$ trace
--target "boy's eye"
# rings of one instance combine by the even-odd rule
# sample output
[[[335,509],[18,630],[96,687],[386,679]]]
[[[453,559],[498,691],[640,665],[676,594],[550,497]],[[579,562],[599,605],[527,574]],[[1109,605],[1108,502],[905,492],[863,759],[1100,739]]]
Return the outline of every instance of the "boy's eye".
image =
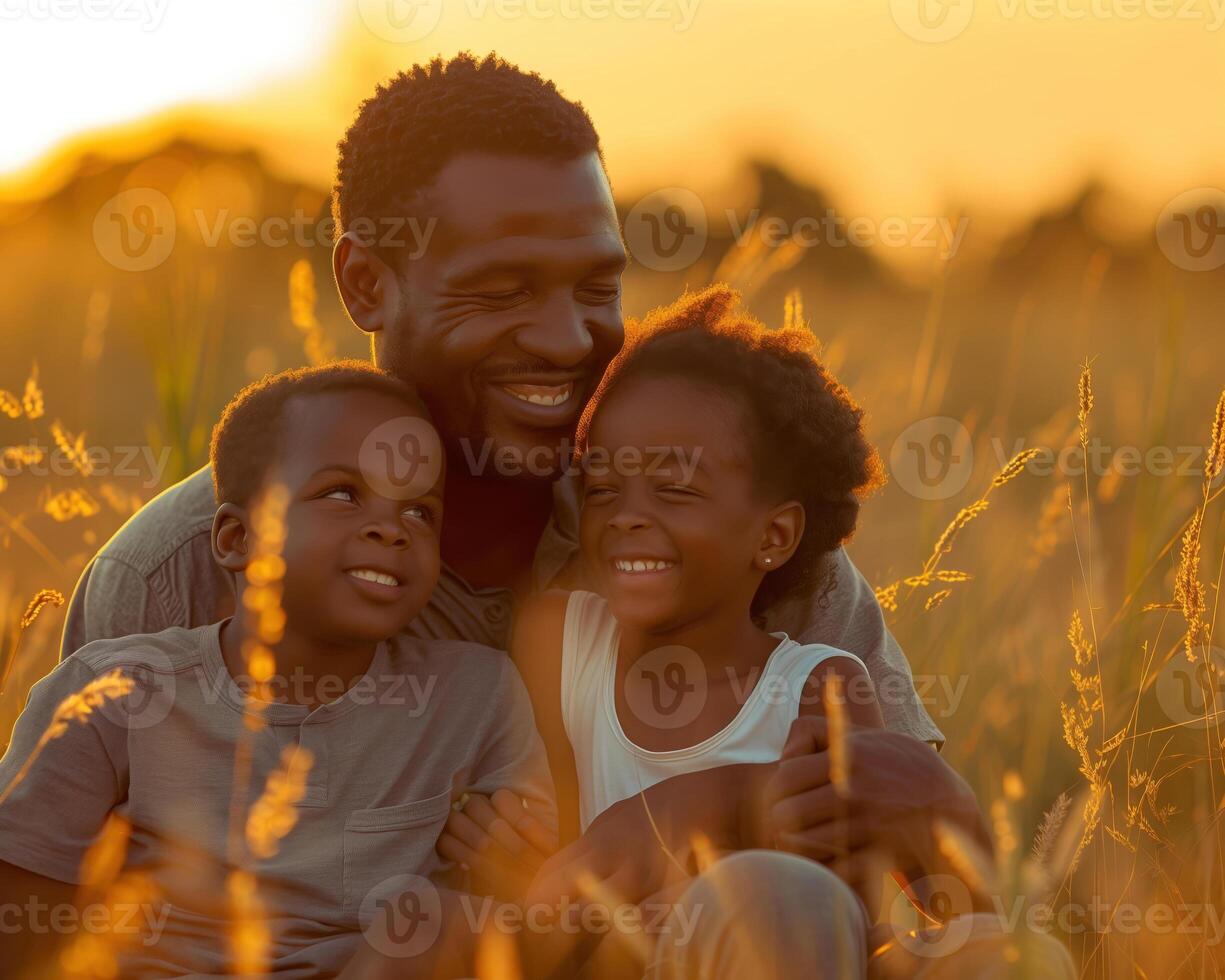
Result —
[[[356,494],[353,488],[348,486],[339,486],[329,489],[323,496],[327,498],[354,501],[356,498]]]
[[[405,515],[424,523],[430,523],[433,513],[431,509],[425,505],[418,504],[407,507],[402,513]]]

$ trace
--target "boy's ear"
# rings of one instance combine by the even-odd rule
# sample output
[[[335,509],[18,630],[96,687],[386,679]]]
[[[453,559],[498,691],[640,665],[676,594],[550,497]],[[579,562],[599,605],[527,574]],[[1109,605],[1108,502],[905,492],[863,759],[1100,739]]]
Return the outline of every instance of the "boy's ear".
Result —
[[[342,302],[355,325],[365,333],[372,334],[383,330],[389,317],[399,308],[399,281],[393,270],[382,260],[368,244],[373,233],[364,236],[353,231],[347,231],[336,242],[333,252],[333,271]]]
[[[797,501],[790,501],[774,509],[767,522],[754,562],[759,570],[767,572],[775,570],[785,563],[794,553],[800,542],[805,526],[805,512],[802,504]]]
[[[232,503],[225,503],[220,506],[215,514],[211,534],[212,552],[215,561],[226,570],[237,573],[245,570],[250,560],[248,527],[249,515],[246,510]]]

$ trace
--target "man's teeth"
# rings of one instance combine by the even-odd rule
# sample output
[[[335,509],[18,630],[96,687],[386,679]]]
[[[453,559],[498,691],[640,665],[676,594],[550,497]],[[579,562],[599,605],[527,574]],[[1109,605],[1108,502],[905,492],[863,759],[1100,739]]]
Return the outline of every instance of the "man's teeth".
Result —
[[[573,393],[574,385],[572,381],[563,385],[553,386],[516,384],[503,386],[510,394],[520,400],[543,406],[554,406],[562,404],[569,400]]]
[[[614,566],[618,571],[631,573],[635,572],[656,571],[665,570],[675,566],[675,562],[659,560],[614,560]]]
[[[348,571],[350,575],[362,579],[390,586],[397,586],[401,583],[393,576],[370,569],[355,569]]]

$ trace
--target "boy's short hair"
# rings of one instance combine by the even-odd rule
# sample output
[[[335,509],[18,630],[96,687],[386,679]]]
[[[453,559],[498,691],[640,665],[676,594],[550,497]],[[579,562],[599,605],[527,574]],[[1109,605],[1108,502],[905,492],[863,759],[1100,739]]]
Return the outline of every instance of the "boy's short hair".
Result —
[[[464,51],[448,61],[436,58],[426,65],[418,64],[377,87],[375,94],[363,102],[344,138],[340,141],[332,207],[338,232],[352,230],[362,238],[368,233],[356,223],[376,223],[386,218],[410,216],[414,197],[430,186],[449,161],[463,153],[486,152],[564,161],[600,151],[599,137],[583,105],[563,97],[553,83],[491,54],[479,61],[470,53]]]
[[[594,416],[615,388],[631,377],[677,377],[712,386],[740,406],[754,477],[770,492],[803,503],[807,525],[792,559],[765,576],[752,605],[755,614],[784,600],[807,592],[824,596],[837,583],[823,571],[823,556],[841,545],[854,531],[862,498],[885,482],[882,462],[863,432],[864,412],[815,355],[816,339],[808,329],[792,328],[772,330],[739,308],[740,295],[727,284],[715,284],[653,311],[640,321],[627,323],[625,345],[612,362],[581,416],[576,435],[577,454],[585,452]]]
[[[260,491],[283,446],[285,406],[294,398],[347,390],[360,390],[384,393],[401,400],[423,418],[429,418],[429,413],[412,385],[364,361],[352,359],[332,362],[321,366],[296,368],[265,376],[242,389],[227,405],[212,432],[209,455],[215,498],[218,504],[229,502],[246,507]]]

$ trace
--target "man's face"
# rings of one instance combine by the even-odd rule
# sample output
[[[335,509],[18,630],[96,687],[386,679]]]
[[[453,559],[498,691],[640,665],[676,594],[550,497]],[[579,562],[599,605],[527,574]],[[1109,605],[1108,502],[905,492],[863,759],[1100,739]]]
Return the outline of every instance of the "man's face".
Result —
[[[472,461],[493,460],[499,451],[522,462],[546,455],[533,447],[556,449],[571,440],[581,409],[624,340],[619,285],[626,259],[609,184],[596,154],[564,162],[475,153],[452,160],[418,209],[428,242],[419,258],[388,256],[400,274],[400,303],[394,319],[375,336],[378,365],[417,385],[450,449],[452,465],[476,469]],[[549,454],[548,470],[558,461]]]
[[[284,610],[297,629],[320,640],[337,644],[386,639],[405,628],[428,601],[440,573],[439,538],[442,516],[443,460],[430,460],[428,486],[410,486],[401,494],[388,496],[395,463],[389,455],[368,452],[371,432],[397,423],[412,425],[417,412],[394,395],[362,390],[343,390],[294,399],[286,406],[280,474],[291,496],[286,516]]]

